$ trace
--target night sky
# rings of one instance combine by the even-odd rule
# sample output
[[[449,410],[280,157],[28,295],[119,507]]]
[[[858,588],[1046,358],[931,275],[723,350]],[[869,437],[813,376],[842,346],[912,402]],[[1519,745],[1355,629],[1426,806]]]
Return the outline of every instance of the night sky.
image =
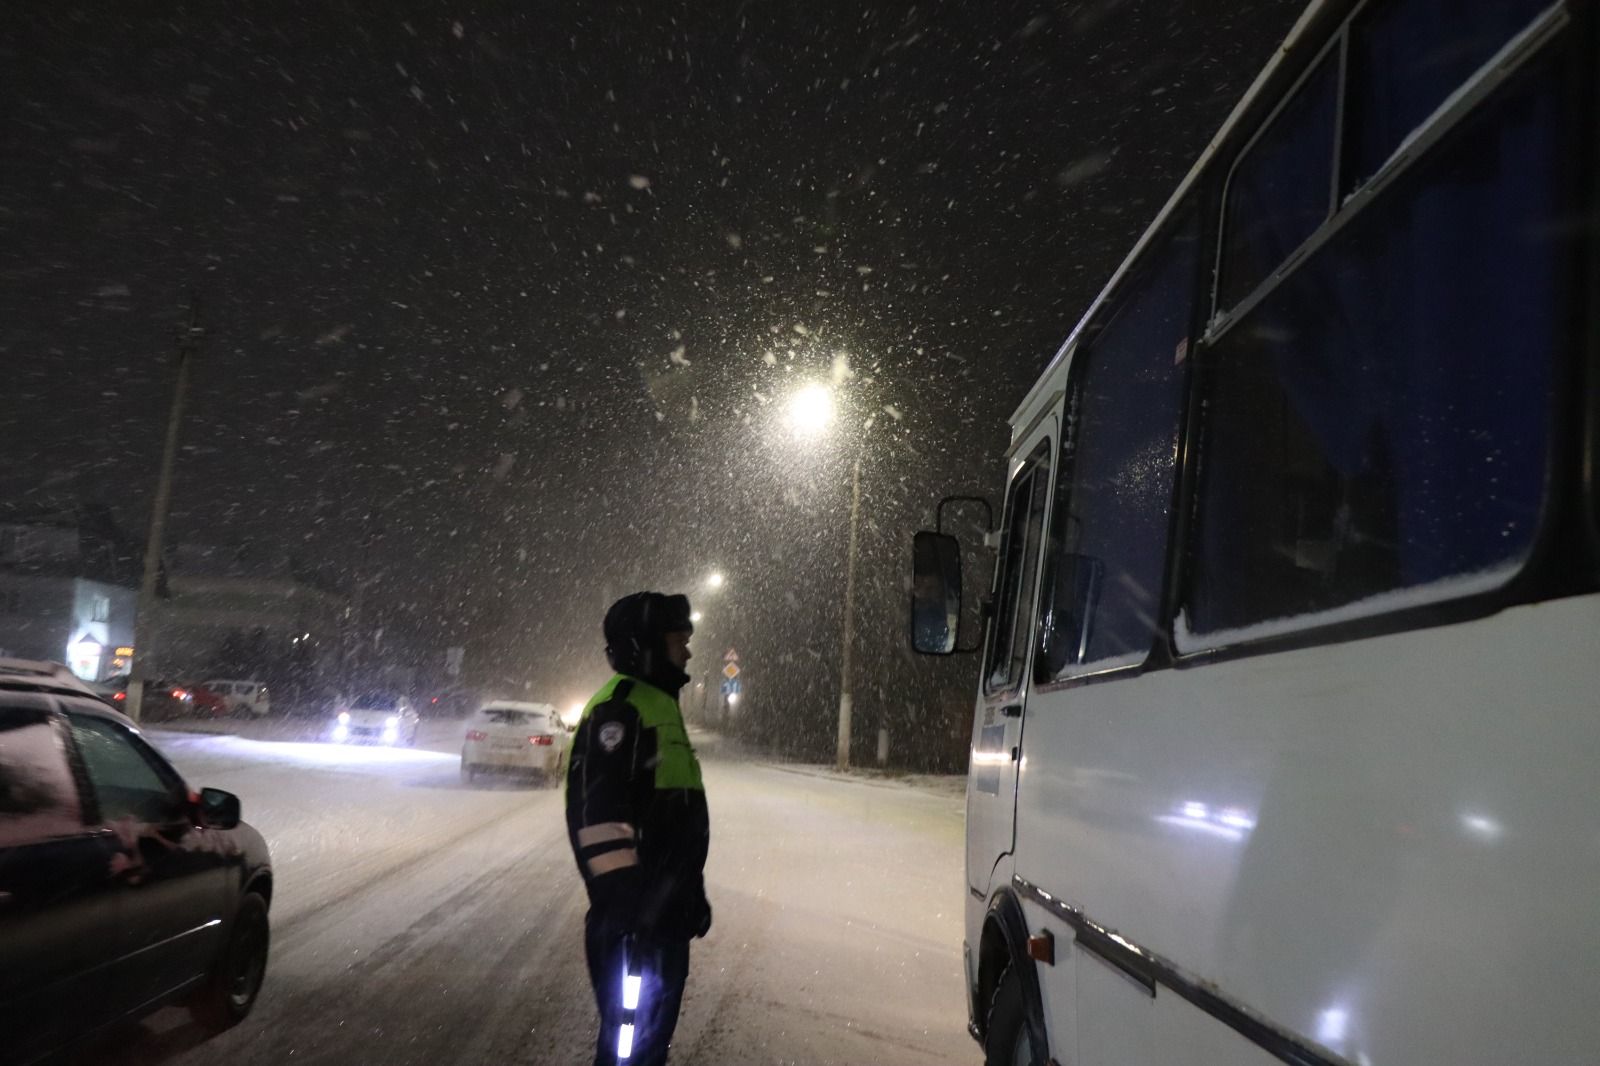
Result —
[[[208,330],[183,431],[170,537],[280,553],[368,595],[424,648],[465,641],[481,675],[573,695],[600,676],[598,621],[606,601],[637,584],[684,588],[716,566],[730,583],[707,617],[701,663],[738,640],[753,684],[797,750],[824,743],[833,725],[850,459],[864,456],[858,728],[963,739],[976,664],[911,662],[903,613],[910,538],[946,491],[998,493],[1008,414],[1292,23],[1299,3],[987,3],[886,6],[739,3],[434,5],[382,3],[240,5],[40,4],[0,30],[0,507],[20,516],[100,500],[142,533],[170,390],[169,352],[184,301],[195,295]],[[800,445],[781,423],[784,395],[808,380],[836,381],[847,409],[820,443]]]

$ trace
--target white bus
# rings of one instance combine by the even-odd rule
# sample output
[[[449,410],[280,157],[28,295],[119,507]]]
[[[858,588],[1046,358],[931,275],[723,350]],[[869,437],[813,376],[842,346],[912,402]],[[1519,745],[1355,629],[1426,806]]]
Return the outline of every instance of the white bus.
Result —
[[[991,1064],[1409,1066],[1600,1063],[1600,205],[1600,4],[1541,0],[1333,0],[1312,5],[1015,412],[973,733],[967,801],[966,966],[972,1029]],[[918,533],[911,637],[920,652],[956,651],[962,550],[945,532]]]

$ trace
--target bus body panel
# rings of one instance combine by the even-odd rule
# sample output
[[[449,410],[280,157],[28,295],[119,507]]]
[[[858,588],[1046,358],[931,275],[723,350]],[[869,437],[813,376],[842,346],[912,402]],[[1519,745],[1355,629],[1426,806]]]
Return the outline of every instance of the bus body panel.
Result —
[[[999,968],[1025,965],[1038,981],[1051,1059],[1079,1066],[1174,1062],[1219,1066],[1271,1061],[1358,1066],[1476,1062],[1600,1062],[1600,910],[1592,899],[1600,878],[1600,556],[1594,546],[1600,365],[1600,231],[1569,222],[1594,213],[1600,169],[1600,12],[1580,4],[1531,0],[1452,8],[1442,0],[1317,0],[1034,384],[1013,418],[1006,500],[1049,412],[1070,439],[1098,354],[1144,281],[1172,262],[1162,243],[1197,211],[1201,257],[1188,335],[1169,350],[1188,366],[1162,592],[1146,665],[1064,684],[1035,684],[1041,607],[1024,620],[1030,665],[1014,696],[977,698],[969,779],[966,930],[974,1022],[981,1030]],[[1290,480],[1323,478],[1347,491],[1370,471],[1326,460],[1328,426],[1361,425],[1335,388],[1303,440],[1254,416],[1309,398],[1308,379],[1220,378],[1218,370],[1293,358],[1298,336],[1312,355],[1370,349],[1422,381],[1386,417],[1421,410],[1410,435],[1387,432],[1389,469],[1422,479],[1372,495],[1418,525],[1374,526],[1344,498]],[[1442,55],[1426,37],[1483,15],[1499,32],[1427,118],[1359,165],[1361,113],[1344,109],[1362,88],[1372,116],[1407,99],[1384,93],[1384,52],[1360,53],[1361,34],[1397,11],[1415,31],[1392,55]],[[1230,282],[1230,182],[1258,138],[1329,174],[1328,216]],[[1525,508],[1510,525],[1538,531],[1525,546],[1401,579],[1403,555],[1333,567],[1316,552],[1354,528],[1373,546],[1426,548],[1453,535],[1500,530],[1476,501],[1502,497]],[[1351,583],[1322,615],[1278,621],[1269,566],[1292,551],[1297,567]],[[1302,152],[1290,119],[1276,142],[1262,136],[1305,84],[1323,88],[1334,68],[1332,162]],[[1029,932],[1055,935],[1054,965],[979,951],[999,892],[1016,894]],[[978,778],[995,785],[999,707],[1027,698],[1003,733],[1020,755],[995,795],[974,803]],[[1298,462],[1258,475],[1248,447],[1214,447],[1216,426],[1256,427],[1261,451]],[[1491,471],[1543,419],[1550,462]],[[1234,591],[1245,608],[1193,626],[1194,589]],[[1048,517],[1097,518],[1052,476]],[[1395,246],[1457,251],[1418,259],[1414,278],[1383,254],[1388,232]],[[1250,537],[1285,551],[1233,556],[1215,549]],[[1453,404],[1461,382],[1494,381],[1496,390]],[[1392,379],[1352,362],[1381,400]],[[1073,468],[1077,445],[1054,440],[1054,465]],[[1096,558],[1064,537],[1049,558]],[[1316,524],[1323,503],[1351,522]],[[1261,540],[1268,521],[1298,534]],[[1543,381],[1556,402],[1532,408]],[[1517,494],[1540,476],[1544,495]]]
[[[1279,1025],[1353,1062],[1439,1064],[1469,1061],[1590,1062],[1600,1042],[1600,912],[1593,893],[1600,880],[1600,671],[1600,595],[1509,609],[1468,623],[1141,675],[1136,678],[1034,694],[1029,711],[1018,800],[1016,871],[1095,921]],[[1104,984],[1096,979],[1095,1008],[1078,1003],[1080,1033],[1118,1023],[1103,1011]],[[1084,1066],[1113,1061],[1090,1053],[1077,1060]],[[1145,994],[1124,980],[1130,1001]]]

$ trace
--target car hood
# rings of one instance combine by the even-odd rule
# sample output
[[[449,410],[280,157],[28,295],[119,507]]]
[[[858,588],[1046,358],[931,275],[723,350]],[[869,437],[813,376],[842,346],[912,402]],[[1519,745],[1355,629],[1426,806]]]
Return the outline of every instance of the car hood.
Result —
[[[350,724],[366,726],[382,726],[391,717],[397,717],[403,720],[409,717],[409,712],[400,710],[380,710],[351,708],[347,712],[350,717]]]

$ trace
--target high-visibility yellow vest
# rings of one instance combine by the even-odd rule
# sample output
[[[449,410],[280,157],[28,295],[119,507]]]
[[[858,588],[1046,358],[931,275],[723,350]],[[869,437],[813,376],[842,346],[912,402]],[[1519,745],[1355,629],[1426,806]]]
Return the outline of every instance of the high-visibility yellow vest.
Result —
[[[643,728],[653,731],[656,741],[655,788],[659,790],[683,789],[704,791],[701,769],[688,737],[679,705],[669,694],[644,681],[618,673],[601,687],[584,708],[579,724],[586,723],[594,708],[612,699],[619,684],[631,682],[624,698],[639,714]],[[569,745],[569,763],[579,731],[575,731]]]

